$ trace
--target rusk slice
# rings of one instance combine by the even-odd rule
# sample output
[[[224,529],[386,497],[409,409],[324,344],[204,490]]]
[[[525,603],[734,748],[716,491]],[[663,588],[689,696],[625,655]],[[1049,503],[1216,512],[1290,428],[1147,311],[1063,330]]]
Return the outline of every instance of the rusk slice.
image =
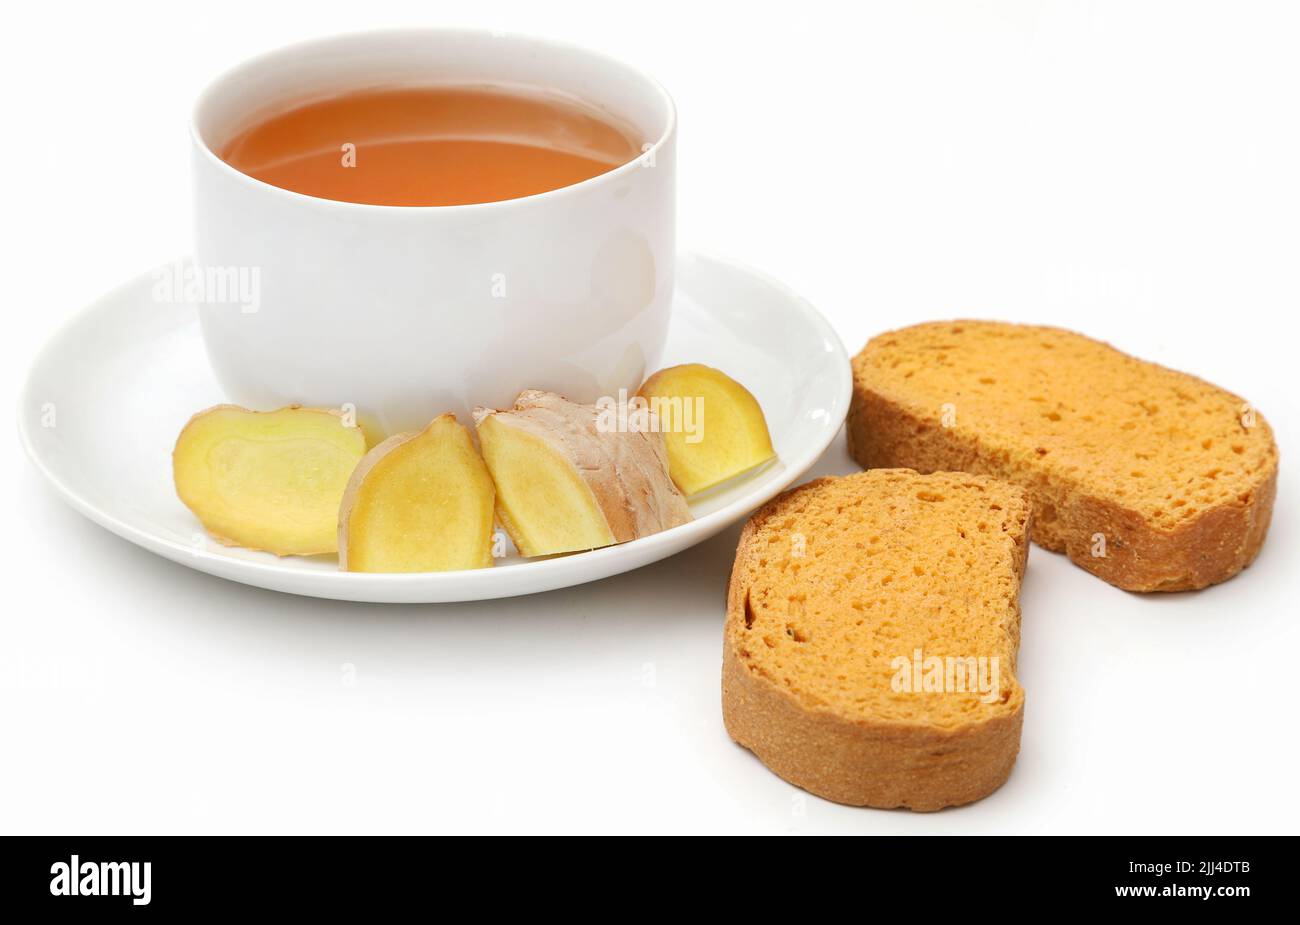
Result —
[[[850,453],[865,468],[908,466],[919,471],[960,470],[987,474],[1018,483],[1028,489],[1034,514],[1033,540],[1113,585],[1132,591],[1171,591],[1201,588],[1230,578],[1252,562],[1265,539],[1276,491],[1278,455],[1271,428],[1259,413],[1239,397],[1191,376],[1134,358],[1098,341],[1062,329],[992,322],[962,321],[922,324],[877,336],[853,359],[854,393],[847,424]]]
[[[1015,674],[1020,625],[1019,592],[1026,557],[1028,504],[1021,488],[979,475],[877,469],[841,478],[821,478],[779,496],[751,517],[741,535],[729,588],[722,676],[723,717],[729,734],[782,778],[823,798],[846,804],[931,811],[983,798],[1006,781],[1018,753],[1024,696]]]

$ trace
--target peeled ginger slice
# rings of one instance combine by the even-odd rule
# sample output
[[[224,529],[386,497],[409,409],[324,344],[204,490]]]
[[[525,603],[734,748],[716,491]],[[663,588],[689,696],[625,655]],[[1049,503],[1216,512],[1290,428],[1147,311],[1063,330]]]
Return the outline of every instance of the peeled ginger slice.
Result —
[[[763,412],[754,396],[739,383],[719,370],[699,364],[685,364],[664,369],[650,377],[638,392],[658,418],[665,440],[671,477],[685,495],[691,496],[753,469],[774,458],[775,454]]]
[[[449,412],[436,418],[423,432],[393,435],[370,451],[353,473],[339,510],[338,545],[341,569],[362,572],[420,572],[483,568],[493,565],[492,547],[495,492],[491,478],[468,433]]]
[[[283,556],[332,553],[336,551],[338,508],[352,471],[367,451],[364,433],[335,411],[292,406],[269,412],[256,412],[233,405],[219,405],[195,415],[180,433],[173,454],[173,474],[177,494],[213,537],[223,544],[267,551]]]

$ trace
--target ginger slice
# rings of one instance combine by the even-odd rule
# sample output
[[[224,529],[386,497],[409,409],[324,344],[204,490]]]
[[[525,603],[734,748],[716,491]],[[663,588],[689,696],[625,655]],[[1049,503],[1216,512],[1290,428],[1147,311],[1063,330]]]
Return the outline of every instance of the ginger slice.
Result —
[[[628,541],[691,521],[685,501],[668,476],[666,452],[661,434],[602,426],[602,413],[596,406],[576,404],[553,393],[531,390],[520,393],[512,410],[476,409],[475,414],[483,457],[497,487],[497,515],[523,557],[529,557],[587,550]]]
[[[349,482],[339,510],[338,539],[340,569],[365,572],[417,572],[483,568],[492,566],[493,516],[495,493],[491,478],[467,431],[450,412],[437,417],[421,432],[394,435],[372,449],[358,465]]]
[[[775,454],[763,412],[754,396],[738,382],[716,369],[699,364],[685,364],[661,370],[649,378],[638,391],[658,418],[665,440],[672,479],[686,496],[691,496],[753,469],[774,458]]]
[[[364,433],[334,411],[293,406],[270,412],[257,412],[233,405],[219,405],[196,414],[181,431],[173,452],[173,473],[176,493],[214,538],[224,544],[271,552],[281,556],[332,553],[337,549],[337,511],[350,475],[367,450]]]

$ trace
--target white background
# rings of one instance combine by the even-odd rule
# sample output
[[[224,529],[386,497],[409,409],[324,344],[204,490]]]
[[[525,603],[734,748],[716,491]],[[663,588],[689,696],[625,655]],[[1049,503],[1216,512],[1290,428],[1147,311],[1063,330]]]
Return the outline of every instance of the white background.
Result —
[[[930,815],[850,809],[802,796],[726,739],[718,706],[723,591],[738,530],[637,573],[531,598],[456,606],[359,606],[286,596],[224,582],[158,559],[94,526],[58,502],[10,439],[3,464],[5,596],[0,621],[0,832],[421,832],[444,831],[977,833],[996,832],[1296,832],[1297,536],[1295,340],[1300,236],[1300,18],[1285,4],[983,2],[837,3],[318,2],[294,4],[225,0],[220,3],[21,4],[8,10],[0,48],[4,178],[0,225],[5,327],[0,343],[5,391],[16,397],[29,359],[58,324],[110,287],[189,249],[186,113],[203,83],[244,56],[315,34],[398,24],[475,25],[559,36],[615,53],[658,75],[680,105],[680,241],[754,263],[804,294],[834,322],[852,353],[873,333],[920,320],[969,315],[1062,324],[1218,383],[1251,399],[1276,427],[1284,464],[1272,532],[1258,563],[1234,581],[1200,593],[1143,597],[1122,593],[1035,547],[1024,591],[1020,676],[1028,698],[1020,761],[1008,784],[980,804]],[[841,439],[817,471],[851,471]]]

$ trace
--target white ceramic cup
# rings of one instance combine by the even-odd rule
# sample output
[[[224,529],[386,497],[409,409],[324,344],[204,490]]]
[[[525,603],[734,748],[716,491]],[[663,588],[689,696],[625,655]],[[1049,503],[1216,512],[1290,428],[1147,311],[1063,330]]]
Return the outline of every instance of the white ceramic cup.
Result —
[[[674,266],[675,112],[671,98],[655,80],[607,56],[553,41],[474,31],[402,30],[348,35],[298,44],[248,61],[219,78],[199,97],[192,123],[196,228],[193,272],[251,282],[254,298],[208,298],[199,311],[211,366],[231,401],[264,410],[295,402],[324,407],[351,407],[384,434],[421,427],[441,411],[455,411],[464,423],[473,406],[508,407],[522,388],[550,389],[582,402],[636,387],[658,362],[670,318]],[[607,173],[555,191],[495,203],[426,207],[380,206],[327,200],[287,191],[252,178],[223,162],[216,152],[250,122],[306,100],[369,86],[470,82],[521,86],[572,95],[631,125],[646,143],[642,157]]]

